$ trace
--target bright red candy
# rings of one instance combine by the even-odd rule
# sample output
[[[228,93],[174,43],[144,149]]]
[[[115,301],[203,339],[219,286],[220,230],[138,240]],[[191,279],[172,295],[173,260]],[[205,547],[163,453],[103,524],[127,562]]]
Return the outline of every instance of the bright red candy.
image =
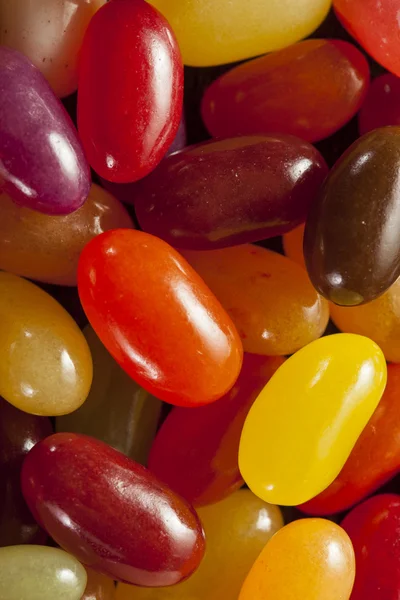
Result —
[[[149,459],[149,468],[162,480],[196,506],[211,504],[219,501],[242,486],[243,482],[238,465],[238,454],[240,438],[244,423],[251,406],[270,378],[285,360],[280,357],[270,357],[245,354],[241,373],[235,385],[227,395],[212,405],[196,408],[175,408],[168,416],[154,441]]]
[[[355,583],[350,600],[399,600],[400,593],[400,496],[392,494],[382,494],[369,499],[352,510],[346,517],[341,524],[350,537],[354,548],[356,560],[356,576]]]
[[[129,583],[153,587],[172,585],[189,576],[198,567],[204,552],[204,536],[200,522],[195,512],[187,502],[175,494],[145,468],[104,443],[84,435],[57,433],[37,444],[25,459],[21,476],[23,494],[34,516],[60,546],[84,564],[112,578]]]
[[[145,176],[160,162],[177,133],[181,116],[183,92],[183,67],[179,49],[173,33],[164,17],[144,0],[111,0],[93,16],[85,36],[80,59],[78,98],[78,126],[80,135],[89,163],[100,176],[112,182],[125,183],[137,180]]]
[[[380,127],[389,126],[400,126],[400,78],[392,74],[388,73],[377,78],[372,82],[363,105],[359,113],[359,130],[361,135]]]
[[[243,351],[239,336],[230,318],[199,276],[179,253],[162,240],[140,231],[121,229],[99,235],[86,246],[81,256],[78,272],[78,288],[83,307],[90,322],[105,346],[127,373],[149,392],[161,399],[179,406],[197,406],[213,402],[225,394],[234,384],[240,372]]]

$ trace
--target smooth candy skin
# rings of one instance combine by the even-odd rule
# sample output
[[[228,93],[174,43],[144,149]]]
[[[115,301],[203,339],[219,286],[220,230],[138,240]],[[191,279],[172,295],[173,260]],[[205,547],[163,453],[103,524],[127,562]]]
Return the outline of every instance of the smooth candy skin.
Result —
[[[58,433],[37,444],[25,459],[21,476],[23,494],[33,514],[60,546],[75,556],[82,563],[111,578],[133,584],[154,587],[172,585],[189,576],[198,567],[204,552],[204,537],[199,519],[190,505],[163,484],[146,469],[104,443],[84,435]]]
[[[1,46],[0,54],[0,188],[12,197],[16,203],[47,214],[60,215],[68,214],[80,208],[87,198],[90,190],[90,171],[77,135],[70,118],[42,75],[26,57],[14,50]]]
[[[333,0],[336,14],[345,28],[376,61],[400,77],[400,53],[398,42],[400,31],[399,6],[397,0]]]
[[[60,549],[34,545],[24,546],[18,545],[0,549],[0,598],[7,600],[80,600],[85,589],[87,577],[85,569],[76,559]]]
[[[273,132],[290,134],[311,142],[326,138],[338,130],[355,115],[363,102],[369,81],[369,68],[367,60],[355,46],[343,40],[308,40],[236,67],[213,82],[205,93],[202,103],[202,116],[208,131],[215,137],[226,137],[238,135],[250,135]]]
[[[308,273],[314,285],[319,292],[336,304],[346,306],[354,306],[371,301],[383,294],[396,280],[400,274],[400,225],[398,173],[400,162],[400,127],[386,127],[369,133],[357,140],[338,161],[326,180],[318,200],[312,204],[306,226],[304,240],[304,252]]]
[[[177,37],[182,52],[184,63],[191,66],[212,66],[241,60],[288,46],[312,33],[324,19],[331,4],[330,0],[290,0],[283,5],[279,0],[269,0],[268,4],[259,0],[251,0],[245,6],[241,0],[230,1],[228,8],[225,2],[210,0],[150,0],[150,3],[161,11],[170,23]]]
[[[299,508],[310,515],[323,515],[336,513],[342,511],[359,502],[397,474],[400,470],[400,408],[399,404],[400,380],[400,365],[388,365],[388,377],[386,389],[378,406],[358,440],[341,472],[332,484],[320,494]]]
[[[359,130],[361,135],[380,127],[389,126],[400,126],[400,78],[392,74],[388,73],[373,80],[358,116]]]
[[[237,382],[227,394],[217,402],[207,406],[196,408],[174,408],[161,427],[152,446],[149,461],[149,467],[152,472],[195,506],[207,505],[221,500],[242,486],[243,482],[238,465],[238,454],[241,431],[250,407],[274,372],[284,363],[281,357],[270,357],[245,354],[242,369]]]
[[[266,546],[254,564],[241,590],[239,600],[293,600],[303,598],[310,600],[349,600],[355,576],[355,563],[354,552],[350,539],[343,529],[334,523],[321,519],[303,519],[291,523],[276,533]]]
[[[183,92],[183,68],[178,45],[168,23],[160,13],[143,0],[111,0],[98,11],[91,21],[86,33],[80,57],[78,101],[78,129],[90,164],[101,177],[116,183],[126,183],[138,180],[148,174],[161,161],[177,132],[181,116]]]
[[[162,162],[155,171],[136,185],[132,192],[137,217],[142,229],[165,240],[176,247],[199,250],[207,250],[244,243],[257,241],[282,234],[305,220],[311,203],[319,192],[328,170],[326,163],[317,150],[309,144],[292,136],[282,135],[244,137],[208,142],[187,149]]]
[[[28,281],[8,273],[0,272],[0,394],[9,402],[23,411],[42,416],[55,416],[72,412],[82,404],[88,395],[92,379],[92,362],[89,349],[81,332],[73,319],[50,295]]]
[[[283,245],[284,251],[286,256],[304,268],[306,268],[304,257],[303,249],[303,245],[305,225],[301,225],[287,233],[283,237]]]
[[[181,406],[197,406],[210,403],[223,396],[234,384],[239,374],[242,361],[242,346],[234,325],[219,303],[200,278],[177,251],[161,240],[145,233],[132,230],[114,230],[97,237],[88,244],[81,255],[78,273],[78,285],[81,302],[91,324],[103,343],[115,359],[136,382],[152,394],[164,401]]]
[[[183,254],[215,294],[235,324],[243,343],[244,351],[252,353],[272,356],[291,354],[322,335],[328,322],[329,316],[328,306],[325,300],[317,294],[304,271],[285,257],[260,247],[249,245],[244,245],[226,249],[204,252],[187,252]]]
[[[28,2],[24,0],[0,0],[0,44],[17,50],[29,58],[34,65],[43,73],[54,91],[60,97],[67,96],[76,90],[78,81],[78,56],[86,29],[90,20],[98,8],[104,4],[106,0],[35,0]]]
[[[162,403],[157,399],[149,394],[127,375],[123,369],[118,365],[100,341],[90,325],[84,329],[84,334],[89,346],[93,361],[93,381],[88,398],[79,409],[70,414],[56,418],[56,430],[60,431],[86,434],[105,442],[134,460],[145,465],[147,461],[148,454],[156,432],[161,413]]]
[[[239,467],[244,480],[252,491],[267,502],[283,505],[297,505],[310,500],[330,485],[340,472],[360,435],[377,406],[385,388],[387,372],[385,359],[379,347],[369,339],[351,334],[337,334],[322,338],[310,344],[288,359],[272,377],[251,408],[243,428],[239,451]]]
[[[156,590],[147,588],[135,588],[119,583],[115,600],[206,600],[236,599],[244,579],[258,555],[275,532],[283,526],[283,520],[279,508],[265,503],[252,494],[249,490],[240,490],[224,500],[210,506],[199,509],[198,513],[204,526],[207,542],[207,549],[205,557],[196,573],[186,581],[173,587]]]
[[[400,592],[400,551],[399,547],[400,525],[400,496],[393,494],[381,494],[367,500],[352,510],[342,522],[342,526],[350,537],[353,544],[356,558],[356,578],[351,600],[397,600]]]
[[[92,239],[104,231],[121,227],[128,228],[133,227],[132,219],[122,205],[110,194],[97,185],[93,183],[88,199],[82,207],[70,215],[62,216],[47,215],[16,205],[6,194],[0,195],[0,268],[16,274],[43,282],[68,286],[77,286],[77,271],[79,257],[85,245]]]
[[[96,572],[91,569],[86,567],[87,577],[87,584],[81,600],[115,600],[115,586],[113,581],[103,575]]]

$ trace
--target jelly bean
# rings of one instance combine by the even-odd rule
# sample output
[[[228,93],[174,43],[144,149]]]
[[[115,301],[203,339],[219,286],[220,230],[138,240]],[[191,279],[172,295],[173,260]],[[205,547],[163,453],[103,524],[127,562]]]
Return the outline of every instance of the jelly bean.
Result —
[[[354,583],[355,571],[354,551],[350,540],[344,530],[334,523],[321,519],[303,519],[291,523],[276,533],[266,546],[256,561],[245,582],[240,593],[239,600],[286,600],[306,598],[310,600],[348,600]]]
[[[210,66],[232,62],[248,58],[287,46],[307,36],[315,30],[324,19],[330,7],[330,0],[303,0],[299,1],[289,0],[283,5],[279,0],[271,0],[267,3],[253,0],[244,4],[241,0],[231,0],[228,7],[225,2],[210,0],[150,0],[151,4],[160,10],[168,20],[177,36],[185,64],[193,66]]]
[[[386,127],[367,134],[354,143],[336,164],[326,181],[318,201],[312,205],[306,225],[304,241],[305,260],[310,277],[317,290],[336,304],[350,306],[368,302],[384,293],[394,282],[400,274],[400,226],[398,172],[400,165],[400,127]]]
[[[0,487],[0,547],[10,545],[44,543],[47,535],[42,531],[34,520],[26,505],[21,492],[20,483],[20,474],[23,458],[38,441],[52,434],[51,422],[47,419],[31,415],[18,410],[0,397],[0,479],[2,483]]]
[[[184,255],[216,295],[234,322],[242,339],[244,350],[251,353],[269,355],[282,355],[291,354],[323,334],[329,318],[328,303],[317,294],[304,271],[287,258],[263,248],[250,245],[244,245],[232,248],[203,252],[185,252]]]
[[[92,362],[87,344],[77,325],[69,315],[52,297],[30,282],[11,274],[0,272],[0,394],[9,402],[24,411],[38,415],[51,416],[65,414],[74,410],[82,404],[88,395],[92,378]]]
[[[283,237],[283,244],[285,255],[292,260],[304,268],[306,268],[303,251],[304,225],[301,225],[293,230],[287,233]]]
[[[361,135],[380,127],[393,125],[400,126],[400,78],[390,74],[385,74],[375,79],[372,83],[358,117],[359,121],[359,130]]]
[[[200,278],[177,252],[161,240],[145,233],[132,230],[115,230],[98,236],[87,245],[81,256],[78,273],[78,284],[81,301],[90,322],[103,343],[121,366],[143,387],[158,398],[177,405],[197,406],[217,400],[231,388],[238,377],[242,360],[242,346],[238,335],[228,316]]]
[[[118,183],[128,183],[144,177],[160,162],[174,138],[178,128],[181,115],[183,91],[183,70],[178,46],[169,25],[159,12],[142,0],[111,0],[96,13],[90,23],[85,36],[80,59],[78,104],[78,127],[85,150],[91,165],[102,178]]]
[[[243,478],[253,492],[266,501],[276,504],[293,505],[306,502],[328,487],[340,472],[357,440],[377,406],[386,385],[386,363],[379,347],[369,339],[352,334],[336,334],[314,341],[286,361],[272,377],[250,410],[243,429],[239,452],[239,465]]]
[[[342,522],[342,526],[351,538],[354,548],[356,559],[356,578],[351,600],[397,600],[400,593],[400,548],[399,544],[400,530],[400,496],[392,494],[382,494],[369,499],[352,510]]]
[[[85,564],[108,577],[129,583],[153,587],[171,585],[187,577],[197,568],[204,551],[204,540],[200,521],[192,508],[143,467],[102,442],[83,435],[57,433],[38,443],[30,452],[24,462],[21,479],[24,496],[33,514],[58,544]]]
[[[47,79],[57,96],[67,96],[77,89],[77,69],[78,55],[83,39],[84,33],[93,14],[107,0],[60,0],[56,2],[52,0],[37,0],[31,3],[24,0],[0,0],[0,44],[16,49],[28,57]]]
[[[356,47],[343,40],[308,40],[238,66],[216,80],[205,93],[202,104],[202,113],[205,124],[212,135],[226,137],[236,135],[246,135],[275,132],[292,134],[309,141],[316,141],[327,137],[342,127],[359,109],[364,99],[369,80],[369,67],[366,59]]]
[[[373,58],[387,69],[400,76],[400,54],[398,44],[400,29],[399,6],[397,0],[333,0],[335,11],[343,25],[349,32]]]
[[[252,494],[249,490],[240,490],[219,503],[203,508],[198,511],[204,527],[207,540],[207,551],[199,569],[186,581],[173,587],[156,590],[147,588],[135,588],[119,583],[115,600],[228,600],[237,598],[242,584],[254,561],[270,538],[283,524],[282,516],[279,508],[265,503]]]
[[[238,465],[238,454],[241,431],[250,407],[274,372],[284,361],[279,357],[268,357],[245,354],[241,372],[235,385],[225,397],[210,405],[197,408],[174,408],[163,424],[152,447],[149,460],[149,469],[171,487],[196,506],[211,504],[220,500],[242,486],[243,482]]]
[[[282,234],[305,220],[311,203],[317,194],[328,171],[325,161],[313,146],[294,137],[285,135],[273,135],[261,137],[245,137],[209,142],[190,148],[163,161],[151,175],[138,183],[132,191],[138,220],[144,230],[165,239],[169,243],[180,248],[204,250],[256,241]]]
[[[149,451],[155,435],[161,412],[162,403],[157,399],[151,396],[142,388],[135,383],[115,361],[105,348],[91,327],[87,326],[84,330],[84,334],[90,349],[93,361],[93,383],[88,397],[82,406],[71,414],[57,418],[56,423],[56,431],[62,431],[87,434],[108,444],[141,464],[146,464]]]
[[[398,400],[400,389],[400,365],[388,365],[388,377],[386,389],[376,410],[362,433],[341,472],[332,484],[318,496],[299,508],[305,512],[314,515],[324,515],[342,511],[357,503],[394,476],[400,471],[400,408]]]
[[[0,198],[1,219],[0,224],[0,268],[19,275],[45,282],[63,285],[77,285],[77,269],[80,253],[88,241],[104,231],[120,227],[133,227],[132,220],[122,205],[110,194],[93,183],[88,199],[80,209],[69,215],[63,216],[50,216],[16,205],[10,198],[3,194]]]
[[[19,204],[49,214],[68,214],[79,208],[85,202],[90,190],[90,174],[86,160],[71,121],[41,73],[30,63],[28,59],[14,50],[0,46],[0,155],[0,187]]]
[[[81,600],[114,600],[115,596],[115,586],[113,581],[103,575],[96,572],[89,568],[86,568],[87,576],[87,585]]]
[[[7,600],[80,600],[85,589],[87,577],[84,567],[74,558],[60,549],[34,545],[26,546],[16,546],[0,548],[0,598]]]

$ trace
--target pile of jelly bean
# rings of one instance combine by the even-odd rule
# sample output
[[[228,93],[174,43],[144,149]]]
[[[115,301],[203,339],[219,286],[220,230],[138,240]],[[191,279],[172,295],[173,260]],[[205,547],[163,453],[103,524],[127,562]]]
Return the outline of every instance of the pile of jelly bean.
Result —
[[[400,595],[400,325],[400,0],[329,0],[0,0],[0,600],[398,600]]]

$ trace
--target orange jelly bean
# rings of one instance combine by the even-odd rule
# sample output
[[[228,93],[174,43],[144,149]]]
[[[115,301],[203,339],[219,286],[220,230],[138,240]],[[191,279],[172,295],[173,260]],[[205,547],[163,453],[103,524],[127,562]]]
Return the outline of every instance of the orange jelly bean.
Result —
[[[306,268],[305,263],[303,251],[303,242],[305,225],[300,225],[291,231],[287,233],[283,236],[283,244],[285,255],[292,260],[304,268]]]

